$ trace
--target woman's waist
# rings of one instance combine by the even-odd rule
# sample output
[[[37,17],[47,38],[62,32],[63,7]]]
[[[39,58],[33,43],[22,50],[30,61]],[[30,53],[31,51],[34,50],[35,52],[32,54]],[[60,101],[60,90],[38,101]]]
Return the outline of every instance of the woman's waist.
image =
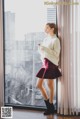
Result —
[[[43,65],[44,66],[51,68],[55,67],[59,67],[56,65],[48,59],[46,58],[44,58]]]

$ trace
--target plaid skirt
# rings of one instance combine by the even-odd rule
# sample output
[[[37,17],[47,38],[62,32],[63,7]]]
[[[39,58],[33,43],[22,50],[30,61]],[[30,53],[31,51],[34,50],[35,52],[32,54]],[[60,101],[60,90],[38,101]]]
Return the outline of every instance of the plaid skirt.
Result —
[[[59,77],[62,76],[62,75],[59,69],[58,70],[58,66],[54,64],[46,58],[44,58],[44,60],[43,64],[41,68],[36,75],[36,77],[40,78],[49,79],[54,79]]]

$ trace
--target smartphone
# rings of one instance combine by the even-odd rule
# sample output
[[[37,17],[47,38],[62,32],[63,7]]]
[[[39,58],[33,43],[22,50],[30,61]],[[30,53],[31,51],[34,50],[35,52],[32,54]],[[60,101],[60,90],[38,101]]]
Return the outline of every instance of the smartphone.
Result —
[[[39,44],[38,44],[39,46],[41,45]]]

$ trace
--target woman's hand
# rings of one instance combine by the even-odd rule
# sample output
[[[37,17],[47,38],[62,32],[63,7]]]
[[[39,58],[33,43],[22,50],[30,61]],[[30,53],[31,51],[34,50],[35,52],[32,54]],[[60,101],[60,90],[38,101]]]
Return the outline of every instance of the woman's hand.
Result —
[[[37,45],[39,46],[40,50],[44,50],[44,47],[40,44]]]
[[[44,47],[40,45],[40,49],[43,50],[44,50]]]

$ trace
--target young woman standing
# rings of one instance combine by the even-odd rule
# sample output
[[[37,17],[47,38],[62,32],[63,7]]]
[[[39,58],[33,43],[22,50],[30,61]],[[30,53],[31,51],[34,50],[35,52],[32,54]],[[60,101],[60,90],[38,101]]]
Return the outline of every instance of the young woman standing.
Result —
[[[41,44],[39,44],[38,49],[41,56],[41,59],[43,64],[41,68],[36,75],[37,78],[38,76],[38,79],[36,87],[39,88],[43,96],[45,104],[46,104],[47,109],[44,113],[44,115],[49,115],[54,114],[54,108],[53,104],[54,94],[54,79],[59,77],[62,76],[62,75],[58,68],[59,59],[60,51],[60,41],[56,35],[57,29],[56,25],[53,23],[47,23],[45,27],[45,32],[47,33],[47,37],[45,38]],[[49,96],[48,96],[44,87],[43,84],[44,79],[46,79],[48,84],[49,90]]]

